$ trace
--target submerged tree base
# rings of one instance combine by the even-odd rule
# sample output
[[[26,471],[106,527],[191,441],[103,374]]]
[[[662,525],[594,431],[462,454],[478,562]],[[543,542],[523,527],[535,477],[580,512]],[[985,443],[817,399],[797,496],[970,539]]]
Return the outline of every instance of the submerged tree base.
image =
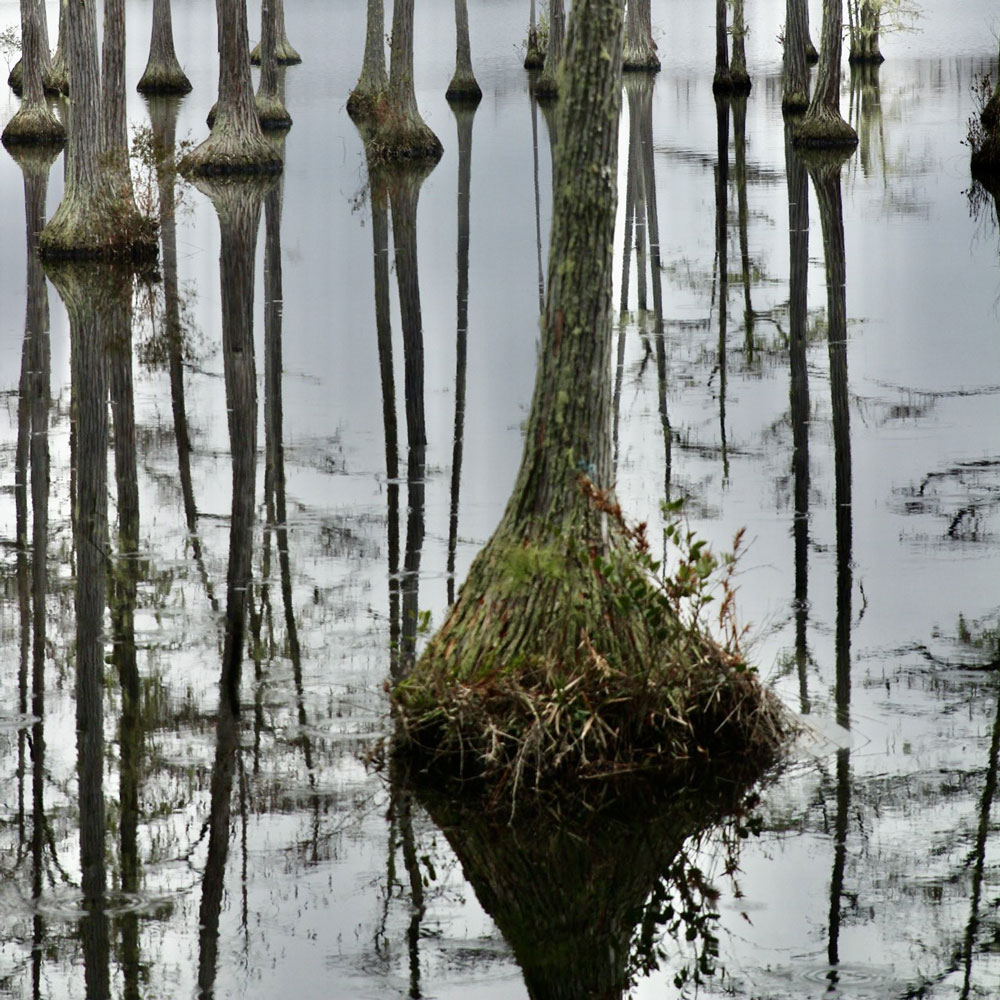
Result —
[[[655,51],[625,51],[623,63],[623,72],[648,72],[652,73],[659,72],[661,68],[661,63]]]
[[[38,244],[39,255],[45,260],[101,260],[143,263],[154,261],[159,253],[158,226],[154,220],[136,211],[124,200],[101,198],[86,202],[76,199],[67,201],[64,197],[55,214],[39,235]]]
[[[810,98],[808,92],[804,90],[797,90],[783,95],[782,102],[782,111],[784,115],[800,116],[808,109]]]
[[[794,128],[792,140],[794,146],[803,148],[841,150],[853,149],[858,143],[858,136],[853,127],[838,115],[828,114],[811,115],[807,113]]]
[[[972,178],[979,181],[991,192],[996,189],[1000,180],[1000,127],[996,127],[987,133],[984,139],[972,149],[970,165]]]
[[[60,146],[65,143],[66,133],[64,125],[42,104],[32,106],[23,104],[6,125],[0,138],[5,146],[26,145]]]
[[[188,94],[192,89],[192,84],[177,61],[162,63],[148,63],[136,89],[142,94]]]
[[[581,484],[594,505],[591,530],[573,531],[544,545],[498,532],[475,561],[457,604],[412,671],[393,691],[393,706],[399,722],[398,751],[419,758],[424,767],[491,781],[505,798],[513,798],[526,786],[540,787],[643,773],[661,781],[674,781],[705,765],[738,759],[758,766],[774,760],[793,727],[786,709],[746,665],[735,644],[723,648],[683,607],[702,598],[702,584],[712,563],[699,543],[690,546],[675,577],[660,580],[641,528],[626,527],[619,508],[585,480]],[[603,533],[615,540],[605,546]]]
[[[404,117],[392,114],[387,108],[387,103],[384,98],[376,108],[370,131],[366,137],[366,153],[370,163],[375,165],[400,160],[437,162],[443,154],[443,146],[435,134],[419,117]]]
[[[378,107],[385,95],[385,90],[370,91],[358,87],[349,95],[346,105],[346,110],[352,121],[361,122],[375,119]]]
[[[178,169],[181,174],[187,176],[276,174],[284,169],[281,154],[261,135],[236,136],[228,129],[213,128],[212,135],[180,160]]]
[[[445,94],[446,99],[451,103],[478,104],[481,100],[483,95],[480,87],[474,76],[468,75],[461,76],[456,73],[450,82]]]
[[[273,131],[286,131],[291,128],[293,121],[282,100],[276,95],[268,97],[258,94],[255,99],[261,129]]]

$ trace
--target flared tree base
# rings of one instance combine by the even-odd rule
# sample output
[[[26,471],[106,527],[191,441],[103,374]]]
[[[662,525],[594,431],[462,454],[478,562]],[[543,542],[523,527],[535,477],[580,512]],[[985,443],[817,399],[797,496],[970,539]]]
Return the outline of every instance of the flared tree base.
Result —
[[[147,65],[144,72],[137,85],[137,89],[140,93],[147,94],[181,95],[189,93],[192,89],[192,84],[177,62],[155,63],[150,61]]]
[[[542,103],[553,102],[558,99],[560,90],[559,81],[557,74],[543,70],[542,72],[534,82],[533,93],[535,99]]]
[[[366,139],[366,153],[371,164],[387,163],[396,160],[437,162],[443,154],[442,144],[435,134],[419,117],[399,117],[387,112],[384,100],[377,109],[371,133]]]
[[[260,124],[262,129],[270,131],[286,131],[291,128],[293,121],[289,113],[281,100],[278,96],[263,96],[258,94],[255,99]]]
[[[623,58],[623,71],[637,73],[644,72],[655,73],[660,71],[661,63],[654,49],[626,49]]]
[[[19,58],[10,71],[8,78],[8,85],[17,97],[21,97],[23,93],[23,71],[22,60]]]
[[[985,130],[990,131],[994,129],[1000,122],[1000,90],[995,90],[983,108],[980,114],[980,122]]]
[[[819,54],[811,40],[807,39],[805,53],[805,57],[808,64],[816,64],[819,60]]]
[[[529,47],[526,53],[523,64],[524,68],[530,70],[540,70],[544,65],[544,53],[537,46],[533,48]]]
[[[752,86],[751,78],[745,69],[730,68],[730,93],[737,95],[747,95],[751,92]]]
[[[657,580],[640,531],[605,542],[599,519],[587,516],[550,542],[535,542],[501,527],[475,560],[457,603],[413,670],[392,692],[401,746],[431,769],[499,782],[502,797],[516,797],[519,787],[545,787],[630,773],[674,781],[702,764],[729,759],[773,760],[793,726],[779,700],[764,687],[736,650],[721,647],[699,624],[683,617],[678,591]]]
[[[359,84],[350,94],[346,103],[346,109],[349,116],[354,122],[368,121],[373,120],[376,116],[378,106],[385,96],[385,89],[375,90],[364,88]]]
[[[214,127],[208,139],[182,158],[178,167],[182,175],[191,176],[277,174],[283,170],[281,154],[261,135],[240,135],[229,129]]]
[[[141,263],[154,261],[158,254],[158,228],[155,221],[139,213],[125,201],[115,202],[108,198],[98,198],[85,202],[81,198],[64,197],[55,214],[39,235],[38,250],[41,257],[48,259],[127,261]]]
[[[800,116],[805,113],[808,108],[810,99],[808,92],[801,90],[794,90],[782,95],[782,111],[784,116]]]
[[[302,62],[301,56],[288,41],[286,37],[277,43],[276,50],[276,54],[277,62],[282,65],[294,65]],[[260,65],[261,61],[261,46],[259,42],[252,50],[250,54],[250,60],[253,65]]]
[[[848,60],[851,65],[879,65],[885,61],[885,58],[879,49],[869,50],[862,48],[858,49],[852,49],[849,55]]]
[[[68,69],[63,61],[53,62],[49,70],[43,77],[43,86],[46,93],[69,96],[69,82]]]
[[[858,137],[856,131],[841,116],[828,113],[818,114],[807,113],[793,130],[792,142],[795,147],[800,148],[823,150],[850,150],[858,145]]]
[[[715,95],[727,95],[733,93],[733,84],[731,72],[727,69],[716,69],[713,79],[712,90]]]
[[[65,143],[66,135],[64,126],[49,110],[43,103],[32,106],[23,104],[7,124],[0,138],[5,146],[32,145],[60,146]]]
[[[456,73],[450,82],[445,94],[446,99],[451,103],[460,104],[478,104],[482,98],[482,91],[474,76]]]

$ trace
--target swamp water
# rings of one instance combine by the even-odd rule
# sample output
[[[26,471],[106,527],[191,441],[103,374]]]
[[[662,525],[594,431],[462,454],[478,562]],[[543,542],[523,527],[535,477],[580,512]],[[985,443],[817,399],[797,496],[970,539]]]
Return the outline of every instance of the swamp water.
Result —
[[[288,35],[304,59],[284,77],[292,127],[282,182],[244,205],[181,188],[175,229],[182,353],[166,335],[169,278],[134,303],[131,351],[112,351],[107,373],[70,349],[70,319],[55,286],[47,285],[48,337],[25,342],[24,301],[45,312],[37,275],[25,267],[23,171],[0,155],[0,288],[3,385],[0,628],[0,997],[125,996],[518,997],[579,970],[601,942],[584,934],[525,956],[525,926],[486,915],[458,860],[478,889],[499,837],[470,837],[454,849],[420,806],[396,799],[361,757],[387,726],[383,684],[426,611],[433,626],[499,516],[513,481],[532,383],[551,194],[549,118],[533,107],[517,49],[528,12],[510,1],[470,5],[474,60],[484,99],[474,115],[453,116],[442,96],[452,71],[451,3],[420,3],[417,18],[417,98],[446,155],[421,182],[403,177],[388,196],[369,190],[361,141],[342,108],[359,69],[365,14],[359,0],[288,2]],[[974,76],[993,67],[997,10],[986,2],[928,3],[917,34],[884,38],[887,61],[875,76],[844,78],[843,101],[862,142],[837,172],[786,155],[776,42],[784,4],[747,0],[750,100],[718,108],[711,94],[711,5],[685,0],[653,6],[663,68],[651,87],[630,80],[623,103],[615,302],[628,281],[626,309],[615,333],[619,493],[658,539],[663,499],[685,497],[690,525],[720,550],[745,526],[739,597],[755,664],[816,731],[761,796],[761,834],[743,844],[738,898],[722,872],[724,853],[709,834],[692,851],[719,887],[719,975],[704,994],[745,997],[990,997],[1000,991],[1000,860],[994,795],[1000,738],[1000,431],[1000,240],[993,203],[970,205],[965,128]],[[97,915],[86,915],[80,857],[95,857],[95,826],[78,799],[74,680],[78,657],[105,657],[105,764],[94,775],[106,803],[96,842],[106,872]],[[570,830],[548,841],[569,870],[600,871],[612,890],[583,902],[621,933],[630,875],[698,826],[686,819],[629,830],[581,855]],[[213,5],[174,0],[175,45],[196,90],[173,108],[130,97],[130,119],[199,141],[215,83]],[[111,568],[104,645],[96,645],[74,613],[74,570],[89,564],[74,529],[70,484],[101,484],[95,455],[107,455]],[[218,697],[226,650],[227,587],[250,573],[240,722]],[[223,345],[247,333],[236,308],[252,280],[257,442],[242,369],[225,370]],[[71,406],[96,393],[112,397],[109,437],[72,433]],[[690,955],[668,943],[663,967],[636,983],[636,997],[669,996]],[[130,2],[129,81],[145,63],[150,4]],[[140,712],[124,711],[118,673],[133,651],[142,693]],[[233,481],[254,482],[252,516],[232,504]],[[427,449],[407,447],[407,418],[423,424]],[[59,201],[60,161],[49,169],[48,214]],[[126,447],[129,394],[135,409],[135,452]],[[17,23],[17,4],[2,0],[0,23]],[[230,552],[251,558],[234,576]],[[126,543],[138,516],[137,555]]]

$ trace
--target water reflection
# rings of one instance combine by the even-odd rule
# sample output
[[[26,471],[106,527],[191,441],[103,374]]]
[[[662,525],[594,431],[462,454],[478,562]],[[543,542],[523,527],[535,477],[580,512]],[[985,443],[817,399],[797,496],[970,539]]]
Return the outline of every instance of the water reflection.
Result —
[[[247,633],[255,498],[257,410],[256,373],[253,333],[254,261],[262,200],[267,186],[253,181],[199,182],[217,210],[221,238],[220,269],[222,277],[222,347],[232,469],[232,497],[226,594],[225,633],[220,677],[215,756],[211,774],[211,798],[208,847],[199,913],[198,996],[206,999],[214,996],[218,961],[219,924],[228,851],[232,793],[238,746],[242,663]]]

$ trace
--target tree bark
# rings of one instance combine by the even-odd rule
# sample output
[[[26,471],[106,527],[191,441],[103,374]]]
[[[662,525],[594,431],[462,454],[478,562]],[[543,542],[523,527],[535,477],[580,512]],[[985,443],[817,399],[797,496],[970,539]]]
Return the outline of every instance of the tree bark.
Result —
[[[731,87],[734,94],[748,94],[751,89],[751,81],[746,67],[745,46],[744,40],[747,33],[744,14],[744,0],[733,0],[732,45],[732,58],[730,66]]]
[[[122,197],[106,171],[107,135],[102,108],[95,7],[94,0],[80,0],[67,7],[66,42],[70,62],[73,103],[66,154],[66,179],[62,202],[40,236],[39,252],[48,257],[153,259],[157,251],[155,223],[139,215],[131,199]],[[118,72],[109,66],[107,72]]]
[[[261,126],[265,129],[286,130],[292,126],[292,120],[285,106],[279,87],[279,66],[277,58],[277,15],[276,0],[261,0],[261,67],[259,85],[256,97],[257,110]]]
[[[466,102],[478,104],[482,97],[482,91],[475,77],[472,65],[467,0],[455,0],[456,46],[456,69],[445,95],[450,102]]]
[[[289,65],[301,63],[302,59],[300,55],[291,44],[288,39],[285,25],[284,0],[274,0],[276,16],[276,53],[278,64]],[[259,42],[250,53],[251,64],[257,65],[261,63],[262,53],[262,47]]]
[[[369,119],[375,114],[375,110],[388,88],[388,78],[385,62],[384,33],[385,29],[383,0],[367,0],[366,36],[364,56],[360,77],[347,101],[347,111],[351,118],[356,120]]]
[[[850,16],[850,42],[849,63],[879,64],[885,60],[879,46],[881,4],[879,0],[848,0],[848,8]]]
[[[423,120],[417,107],[413,75],[413,26],[414,0],[394,0],[389,86],[376,111],[374,130],[367,143],[373,160],[411,159],[436,162],[443,153],[440,141]]]
[[[652,37],[651,6],[650,0],[628,0],[625,24],[625,32],[623,56],[623,69],[627,71],[642,71],[657,72],[661,67],[656,45]]]
[[[564,0],[550,0],[550,9],[549,36],[542,71],[534,85],[535,96],[540,101],[555,99],[559,94],[561,65],[563,60],[566,26]]]
[[[856,132],[840,115],[840,71],[842,44],[843,0],[824,0],[821,57],[813,94],[806,114],[793,131],[794,142],[798,146],[835,149],[853,149],[858,140]]]
[[[713,93],[728,93],[732,87],[729,57],[729,46],[727,24],[727,0],[716,0],[716,48],[715,71],[713,79]]]
[[[69,90],[69,65],[67,55],[67,29],[68,0],[60,0],[57,41],[56,49],[51,58],[49,69],[44,81],[45,88],[48,92],[68,94]]]
[[[103,167],[108,181],[112,186],[112,197],[123,205],[130,214],[137,214],[129,164],[128,130],[126,115],[125,76],[125,0],[104,0],[103,46],[101,65],[102,78],[101,97],[103,140]]]
[[[210,137],[182,159],[179,168],[184,175],[209,176],[216,174],[248,175],[280,173],[283,167],[281,156],[265,139],[260,125],[252,85],[248,46],[246,0],[217,0],[219,63],[218,99]]]
[[[42,30],[44,10],[36,0],[20,0],[22,46],[21,105],[2,132],[2,141],[6,146],[32,144],[63,145],[66,137],[64,126],[49,110],[44,99],[44,74],[48,68],[49,59],[47,33]]]
[[[806,110],[809,103],[809,75],[806,54],[806,48],[808,40],[808,9],[806,0],[786,0],[786,14],[783,54],[782,107],[784,113],[796,114]]]
[[[138,83],[137,88],[141,93],[185,94],[191,91],[192,85],[180,65],[176,55],[172,30],[171,0],[153,0],[153,13],[150,49],[147,63],[143,74]]]
[[[543,68],[544,63],[544,53],[539,46],[536,10],[536,0],[530,0],[529,23],[526,51],[523,68],[531,70]]]

